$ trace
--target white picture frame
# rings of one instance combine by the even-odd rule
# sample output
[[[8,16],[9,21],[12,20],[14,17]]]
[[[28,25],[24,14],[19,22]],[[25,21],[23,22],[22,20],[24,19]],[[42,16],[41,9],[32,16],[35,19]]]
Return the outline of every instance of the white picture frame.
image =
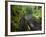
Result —
[[[7,15],[5,15],[6,17],[5,16],[6,20],[5,24],[6,22],[5,27],[6,28],[5,31],[6,29],[5,33],[6,37],[8,35],[16,35],[14,36],[19,35],[32,35],[37,34],[35,35],[40,34],[45,34],[45,9],[44,5],[45,7],[45,3],[35,2],[26,2],[14,1],[7,1],[6,4],[5,9],[6,7],[6,10],[5,14]],[[11,15],[10,16],[11,12],[10,8],[12,8],[10,6],[12,5],[27,5],[38,6],[42,6],[42,30],[40,31],[31,31],[19,32],[13,32],[9,31],[11,30],[10,23],[11,25],[11,17],[10,19]]]

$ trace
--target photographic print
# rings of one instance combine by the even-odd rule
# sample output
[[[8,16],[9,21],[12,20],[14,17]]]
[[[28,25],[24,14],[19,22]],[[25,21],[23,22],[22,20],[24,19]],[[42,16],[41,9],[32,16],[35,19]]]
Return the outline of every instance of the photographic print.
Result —
[[[8,17],[7,20],[8,18],[7,30],[8,30],[7,33],[8,31],[7,35],[20,35],[31,34],[44,33],[44,2],[43,4],[41,3],[35,3],[31,2],[33,3],[25,2],[26,3],[22,2],[7,2],[8,4],[7,3],[8,13],[7,11],[8,15],[7,13]]]
[[[11,5],[11,32],[20,31],[34,31],[41,30],[42,18],[42,7],[40,6],[30,6],[18,5]]]

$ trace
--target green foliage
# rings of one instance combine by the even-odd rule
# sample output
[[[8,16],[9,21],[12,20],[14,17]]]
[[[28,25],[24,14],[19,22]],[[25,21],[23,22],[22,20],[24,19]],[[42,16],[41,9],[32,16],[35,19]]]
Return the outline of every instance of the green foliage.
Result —
[[[24,16],[29,14],[31,14],[33,17],[36,17],[36,18],[33,18],[35,21],[37,21],[37,22],[41,22],[41,18],[42,18],[42,9],[41,6],[34,6],[32,7],[32,6],[24,6],[24,5],[11,5],[11,31],[15,32],[14,31],[19,31],[19,24],[21,23],[19,22],[22,16]],[[34,7],[34,8],[33,8]],[[36,20],[37,19],[37,20]]]
[[[33,9],[33,16],[40,16],[41,18],[42,14],[42,9],[39,9],[39,7],[36,7],[36,9]]]

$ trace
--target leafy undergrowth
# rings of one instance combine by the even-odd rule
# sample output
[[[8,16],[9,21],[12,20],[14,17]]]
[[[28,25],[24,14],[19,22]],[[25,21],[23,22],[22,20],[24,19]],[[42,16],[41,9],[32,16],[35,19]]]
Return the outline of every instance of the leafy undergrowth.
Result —
[[[29,23],[27,21],[30,21],[25,19],[25,16],[27,16],[27,15],[31,15],[30,17],[33,17],[29,19],[32,21],[31,23],[33,22],[33,25],[36,25],[36,27],[39,27],[41,29],[41,23],[42,21],[41,20],[42,20],[42,7],[41,6],[24,6],[24,5],[11,5],[11,30],[13,33],[14,31],[29,31],[30,30],[30,31],[33,30],[34,29],[34,30],[39,30],[39,29],[34,29],[35,28],[35,26],[34,27],[32,27],[32,30],[31,27],[29,26]],[[20,20],[22,21],[20,22]],[[24,24],[23,22],[25,22]],[[22,20],[21,20],[22,19]],[[22,22],[22,23],[21,23]],[[23,28],[22,28],[23,27]],[[30,28],[30,29],[29,29]]]

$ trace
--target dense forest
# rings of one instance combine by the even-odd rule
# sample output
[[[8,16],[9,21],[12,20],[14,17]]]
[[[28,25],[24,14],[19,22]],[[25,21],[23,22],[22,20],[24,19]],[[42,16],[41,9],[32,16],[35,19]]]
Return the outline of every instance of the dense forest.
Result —
[[[42,18],[42,7],[40,6],[36,6],[24,5],[11,5],[11,32],[20,31],[32,31],[41,30]]]

